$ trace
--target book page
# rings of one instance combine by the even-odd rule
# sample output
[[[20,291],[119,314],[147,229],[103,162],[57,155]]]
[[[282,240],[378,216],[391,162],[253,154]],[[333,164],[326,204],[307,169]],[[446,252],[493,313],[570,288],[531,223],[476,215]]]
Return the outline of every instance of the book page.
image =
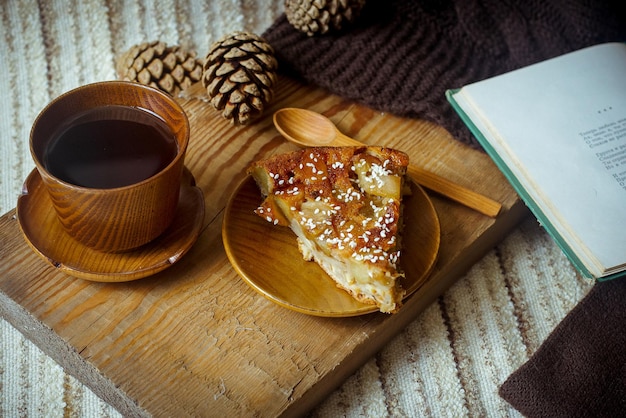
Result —
[[[614,181],[618,183],[621,188],[626,191],[626,117],[625,117],[583,132],[578,133],[589,149],[592,149],[594,155],[612,177]],[[607,111],[613,110],[609,108]]]
[[[483,128],[492,133],[490,140],[501,138],[503,143],[493,145],[499,154],[509,155],[521,182],[544,212],[554,214],[550,222],[561,230],[572,247],[588,248],[586,257],[605,267],[619,266],[626,262],[626,235],[623,231],[626,224],[626,44],[616,43],[596,46],[464,87],[460,93],[478,110]]]

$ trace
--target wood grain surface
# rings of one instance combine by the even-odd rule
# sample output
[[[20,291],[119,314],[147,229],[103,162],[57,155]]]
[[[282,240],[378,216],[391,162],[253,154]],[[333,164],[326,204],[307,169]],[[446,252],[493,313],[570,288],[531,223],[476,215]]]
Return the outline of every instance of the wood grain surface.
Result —
[[[178,263],[154,276],[127,283],[98,283],[70,277],[42,260],[25,244],[13,210],[0,218],[0,314],[103,399],[128,416],[296,416],[309,409],[328,394],[410,322],[519,222],[528,212],[487,155],[460,144],[439,127],[421,120],[408,120],[377,112],[289,79],[280,78],[274,101],[262,119],[247,127],[233,127],[199,97],[201,89],[193,88],[186,97],[179,99],[191,122],[191,137],[186,163],[204,194],[206,211],[205,225],[196,244]],[[283,107],[311,108],[330,117],[343,132],[364,143],[396,147],[410,154],[412,162],[502,202],[503,210],[495,220],[432,193],[431,198],[440,217],[442,235],[439,259],[430,278],[407,301],[395,316],[376,313],[347,318],[325,318],[306,315],[281,307],[258,294],[239,277],[228,261],[221,239],[223,212],[230,195],[245,176],[245,167],[253,160],[295,148],[281,137],[272,124],[272,112]]]

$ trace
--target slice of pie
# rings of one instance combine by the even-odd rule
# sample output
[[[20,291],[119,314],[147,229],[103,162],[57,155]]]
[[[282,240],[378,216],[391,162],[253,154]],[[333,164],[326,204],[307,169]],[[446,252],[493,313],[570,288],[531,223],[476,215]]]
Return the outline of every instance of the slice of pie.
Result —
[[[289,226],[296,235],[300,252],[307,261],[314,260],[342,288],[359,301],[377,306],[381,312],[395,313],[401,305],[404,292],[398,280],[402,275],[399,266],[402,195],[405,191],[404,178],[409,158],[405,153],[388,148],[364,146],[360,147],[327,147],[309,148],[278,155],[253,163],[247,171],[253,176],[265,199],[255,212],[273,224]]]

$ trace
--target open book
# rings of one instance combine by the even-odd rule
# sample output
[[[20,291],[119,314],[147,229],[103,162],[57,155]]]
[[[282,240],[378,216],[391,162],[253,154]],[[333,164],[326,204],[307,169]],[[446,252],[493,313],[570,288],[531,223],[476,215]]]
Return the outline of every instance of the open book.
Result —
[[[537,218],[584,276],[602,280],[626,275],[626,43],[610,43],[593,46],[446,92],[449,101]]]

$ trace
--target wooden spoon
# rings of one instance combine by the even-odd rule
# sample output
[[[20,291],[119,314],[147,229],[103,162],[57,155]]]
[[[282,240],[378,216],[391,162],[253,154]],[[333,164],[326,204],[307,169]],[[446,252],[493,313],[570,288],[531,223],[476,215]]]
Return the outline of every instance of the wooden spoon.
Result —
[[[327,146],[359,146],[363,144],[341,133],[330,119],[316,112],[304,109],[294,108],[283,108],[274,113],[273,119],[275,127],[289,141],[304,147]],[[490,217],[496,217],[501,209],[501,204],[489,198],[428,171],[413,165],[409,165],[408,172],[412,179],[424,187],[440,194]]]

